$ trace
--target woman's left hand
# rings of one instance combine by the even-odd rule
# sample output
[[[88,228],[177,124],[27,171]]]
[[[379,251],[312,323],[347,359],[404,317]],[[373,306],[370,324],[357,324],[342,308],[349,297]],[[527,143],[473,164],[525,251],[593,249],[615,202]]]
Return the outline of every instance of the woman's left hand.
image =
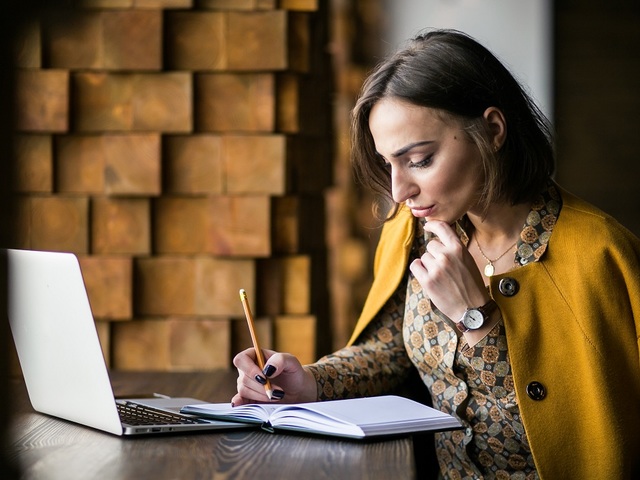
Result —
[[[490,298],[487,292],[480,272],[473,258],[461,241],[452,227],[444,221],[432,220],[426,223],[424,230],[432,233],[436,236],[427,244],[425,253],[410,264],[410,269],[434,305],[445,315],[453,321],[458,321],[467,308],[484,305]]]

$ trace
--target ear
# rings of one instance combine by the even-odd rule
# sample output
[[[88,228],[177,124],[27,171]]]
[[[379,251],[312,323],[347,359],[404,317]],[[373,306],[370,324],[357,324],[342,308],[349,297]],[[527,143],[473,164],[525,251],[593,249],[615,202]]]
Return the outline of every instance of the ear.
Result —
[[[490,143],[494,146],[494,151],[498,151],[503,145],[506,140],[507,132],[507,124],[503,112],[496,107],[488,107],[483,114],[483,117],[487,123],[488,130],[490,135]]]

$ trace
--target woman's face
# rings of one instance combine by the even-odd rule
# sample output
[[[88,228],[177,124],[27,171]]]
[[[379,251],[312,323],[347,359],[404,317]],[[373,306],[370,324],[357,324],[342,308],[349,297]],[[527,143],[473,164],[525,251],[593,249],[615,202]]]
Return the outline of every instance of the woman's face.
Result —
[[[423,217],[430,220],[436,219],[452,223],[476,206],[484,179],[480,153],[476,145],[469,140],[459,124],[453,121],[445,121],[432,109],[411,104],[395,98],[384,98],[377,102],[370,112],[369,125],[375,144],[376,150],[390,170],[393,200],[399,203],[405,203],[416,217]]]

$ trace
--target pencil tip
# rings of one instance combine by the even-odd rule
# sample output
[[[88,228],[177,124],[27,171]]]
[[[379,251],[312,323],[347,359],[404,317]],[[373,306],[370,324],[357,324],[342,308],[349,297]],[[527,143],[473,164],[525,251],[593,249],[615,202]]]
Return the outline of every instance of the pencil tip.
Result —
[[[240,289],[239,292],[241,299],[245,298],[246,297],[246,293],[245,289]]]
[[[272,396],[272,390],[270,389],[266,389],[266,393],[270,401],[271,400],[273,399]]]

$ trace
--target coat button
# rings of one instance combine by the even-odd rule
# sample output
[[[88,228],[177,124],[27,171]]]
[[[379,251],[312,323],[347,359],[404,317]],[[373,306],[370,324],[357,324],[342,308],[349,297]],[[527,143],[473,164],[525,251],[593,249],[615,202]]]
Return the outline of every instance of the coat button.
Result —
[[[501,279],[498,285],[498,289],[503,296],[509,297],[513,296],[517,293],[519,289],[519,285],[517,281],[513,278],[509,277],[504,277],[506,278]]]
[[[546,397],[546,390],[544,386],[540,382],[534,381],[528,384],[526,388],[527,393],[530,398],[537,401],[542,400]]]

